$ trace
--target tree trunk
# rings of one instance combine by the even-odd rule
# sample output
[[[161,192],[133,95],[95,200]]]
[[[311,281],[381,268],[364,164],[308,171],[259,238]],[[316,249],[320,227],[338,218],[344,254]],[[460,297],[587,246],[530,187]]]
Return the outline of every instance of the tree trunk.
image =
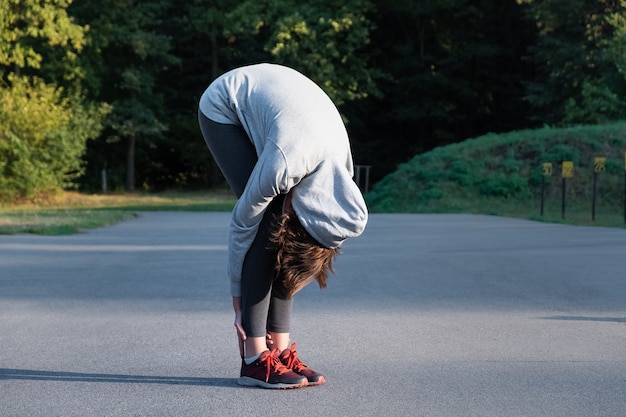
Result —
[[[135,188],[135,143],[136,141],[134,136],[128,137],[128,141],[126,165],[126,182],[125,187],[127,191],[133,191]]]

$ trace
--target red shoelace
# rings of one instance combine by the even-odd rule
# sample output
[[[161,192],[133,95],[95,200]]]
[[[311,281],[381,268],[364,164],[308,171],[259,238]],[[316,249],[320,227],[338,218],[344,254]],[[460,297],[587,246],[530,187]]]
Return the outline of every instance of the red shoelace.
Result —
[[[266,377],[265,379],[268,383],[271,373],[273,372],[277,374],[281,375],[291,370],[281,362],[278,356],[279,352],[278,348],[273,349],[275,350],[269,351],[265,359],[266,367]]]
[[[298,354],[296,350],[296,343],[293,343],[289,349],[289,354],[285,366],[290,369],[297,370],[295,371],[300,371],[304,369],[309,369],[302,361],[298,359]]]

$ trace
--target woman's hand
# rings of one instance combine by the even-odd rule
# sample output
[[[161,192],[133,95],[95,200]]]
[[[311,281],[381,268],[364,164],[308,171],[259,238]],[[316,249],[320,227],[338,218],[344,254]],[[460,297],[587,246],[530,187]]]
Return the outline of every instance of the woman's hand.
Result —
[[[247,338],[246,333],[242,326],[241,297],[233,297],[233,306],[235,313],[235,318],[234,325],[236,329],[239,348],[240,352],[240,355],[243,359],[244,355],[244,342]]]

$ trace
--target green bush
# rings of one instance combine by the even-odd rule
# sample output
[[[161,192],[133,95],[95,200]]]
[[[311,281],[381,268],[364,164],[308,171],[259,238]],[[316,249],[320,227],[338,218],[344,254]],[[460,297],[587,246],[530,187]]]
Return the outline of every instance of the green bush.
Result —
[[[564,161],[573,161],[577,166],[580,160],[580,156],[579,151],[571,146],[563,144],[557,144],[542,155],[542,159],[548,162],[556,162],[560,163]]]
[[[502,198],[518,197],[522,196],[528,189],[528,181],[516,174],[509,175],[499,174],[494,175],[486,178],[480,183],[479,188],[480,194],[489,197],[504,197]]]
[[[73,100],[63,97],[62,90],[46,84],[42,80],[11,76],[8,83],[0,84],[0,203],[10,203],[16,200],[27,198],[32,199],[47,193],[72,186],[76,177],[82,173],[82,158],[87,140],[98,135],[101,129],[100,122],[105,106],[99,109],[86,107],[78,97]]]

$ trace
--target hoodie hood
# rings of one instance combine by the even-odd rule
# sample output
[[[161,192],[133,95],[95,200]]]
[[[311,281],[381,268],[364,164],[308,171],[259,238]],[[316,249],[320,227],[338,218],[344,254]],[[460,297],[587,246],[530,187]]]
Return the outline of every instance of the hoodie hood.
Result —
[[[362,193],[352,178],[345,165],[335,163],[331,160],[327,160],[320,163],[316,170],[302,179],[292,190],[292,206],[302,225],[322,246],[329,248],[338,248],[344,240],[361,235],[367,222],[368,212]]]

